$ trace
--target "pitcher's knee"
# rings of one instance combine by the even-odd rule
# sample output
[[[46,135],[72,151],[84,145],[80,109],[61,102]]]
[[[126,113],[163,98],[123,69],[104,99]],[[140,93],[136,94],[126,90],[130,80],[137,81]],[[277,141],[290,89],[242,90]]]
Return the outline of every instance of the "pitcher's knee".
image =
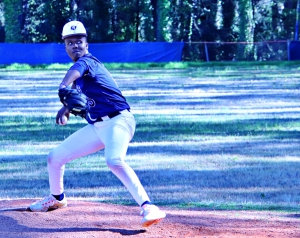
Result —
[[[60,167],[64,164],[59,160],[58,156],[55,156],[55,152],[53,151],[52,151],[48,154],[47,161],[48,166],[55,167]]]
[[[112,170],[119,168],[123,166],[124,166],[125,162],[119,158],[108,158],[110,159],[106,159],[106,163],[108,167]]]

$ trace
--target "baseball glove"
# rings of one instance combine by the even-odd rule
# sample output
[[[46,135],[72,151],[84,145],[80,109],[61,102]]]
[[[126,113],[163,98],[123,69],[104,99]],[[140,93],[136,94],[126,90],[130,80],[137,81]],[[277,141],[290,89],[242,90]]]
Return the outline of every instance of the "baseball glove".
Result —
[[[80,116],[84,118],[86,117],[86,115],[89,110],[89,105],[87,99],[87,97],[82,93],[75,89],[65,88],[59,89],[58,94],[58,95],[62,104],[68,108],[69,112],[76,116]]]

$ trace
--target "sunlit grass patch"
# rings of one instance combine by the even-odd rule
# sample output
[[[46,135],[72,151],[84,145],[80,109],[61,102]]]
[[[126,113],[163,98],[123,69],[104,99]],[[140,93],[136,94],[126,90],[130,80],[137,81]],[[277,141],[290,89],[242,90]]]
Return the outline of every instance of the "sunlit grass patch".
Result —
[[[188,68],[188,63],[186,62],[170,62],[165,65],[164,66],[165,69],[184,69]]]
[[[72,63],[66,64],[61,64],[56,63],[48,65],[47,66],[46,64],[45,69],[56,70],[68,70],[72,65]]]
[[[7,66],[6,69],[7,70],[30,70],[33,68],[28,64],[24,64],[14,63],[12,64]]]

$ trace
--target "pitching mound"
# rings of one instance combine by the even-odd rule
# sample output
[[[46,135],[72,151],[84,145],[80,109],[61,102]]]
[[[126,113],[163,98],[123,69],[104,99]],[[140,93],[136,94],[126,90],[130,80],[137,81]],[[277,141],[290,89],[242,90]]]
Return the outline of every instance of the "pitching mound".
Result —
[[[296,214],[273,212],[241,211],[233,211],[175,210],[171,208],[162,208],[166,211],[167,216],[160,224],[145,228],[140,226],[139,208],[115,205],[69,200],[69,207],[44,213],[36,213],[28,211],[0,211],[0,237],[11,238],[30,238],[35,237],[40,238],[69,237],[79,238],[100,237],[120,237],[124,236],[153,238],[164,237],[207,237],[232,238],[253,237],[257,238],[266,237],[290,238],[295,237],[300,237],[300,215]],[[0,201],[0,209],[8,208],[25,207],[33,201],[31,200],[10,200],[8,201]]]

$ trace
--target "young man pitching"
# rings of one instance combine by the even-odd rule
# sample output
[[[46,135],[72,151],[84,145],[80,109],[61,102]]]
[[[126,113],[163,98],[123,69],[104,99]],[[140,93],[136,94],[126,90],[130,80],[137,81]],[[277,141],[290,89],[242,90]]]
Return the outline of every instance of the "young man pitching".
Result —
[[[49,177],[50,191],[50,195],[42,199],[31,204],[30,209],[35,212],[44,212],[54,208],[62,208],[67,206],[67,202],[63,182],[65,164],[75,159],[95,152],[105,148],[105,159],[108,166],[111,170],[121,181],[131,194],[137,203],[141,206],[142,222],[142,226],[146,227],[159,222],[167,215],[151,203],[147,194],[134,171],[125,161],[126,154],[129,143],[133,136],[135,131],[135,120],[129,106],[116,83],[102,63],[88,52],[88,46],[86,29],[81,22],[75,21],[71,21],[63,27],[62,35],[67,53],[74,63],[67,72],[59,87],[59,95],[62,102],[66,94],[71,95],[68,91],[70,87],[77,92],[86,96],[88,103],[88,109],[82,113],[89,124],[77,131],[66,139],[49,154],[47,162]],[[80,112],[76,108],[71,109],[67,101],[63,107],[58,111],[56,118],[56,124],[65,124],[71,113]]]

